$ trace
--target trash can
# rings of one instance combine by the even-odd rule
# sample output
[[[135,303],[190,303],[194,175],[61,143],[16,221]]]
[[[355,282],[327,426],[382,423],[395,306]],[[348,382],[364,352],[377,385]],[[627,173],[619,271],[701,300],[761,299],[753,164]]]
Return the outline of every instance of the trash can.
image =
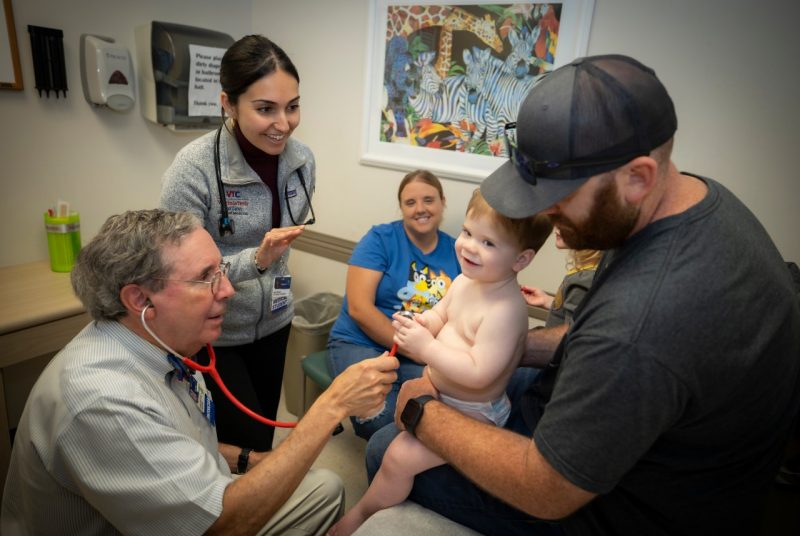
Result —
[[[342,305],[343,297],[333,293],[317,293],[295,302],[295,315],[292,321],[292,327],[288,343],[283,381],[286,409],[291,413],[299,417],[305,412],[302,399],[304,376],[301,364],[301,359],[310,353],[326,349],[329,332],[338,315]]]

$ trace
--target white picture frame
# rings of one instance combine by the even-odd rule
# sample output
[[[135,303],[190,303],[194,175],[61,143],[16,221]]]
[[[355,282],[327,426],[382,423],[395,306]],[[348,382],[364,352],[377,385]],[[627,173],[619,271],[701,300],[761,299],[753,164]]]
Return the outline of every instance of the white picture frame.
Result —
[[[559,2],[495,2],[464,0],[449,3],[433,0],[370,0],[370,20],[367,49],[369,53],[366,69],[362,164],[400,170],[427,169],[442,177],[471,182],[480,182],[505,161],[505,148],[497,133],[502,114],[491,115],[493,126],[484,130],[481,119],[437,122],[436,112],[425,118],[416,111],[424,108],[423,96],[438,98],[435,94],[422,95],[419,86],[444,88],[451,81],[463,97],[455,97],[459,104],[449,107],[463,110],[464,105],[468,59],[481,56],[487,61],[497,62],[509,59],[512,39],[510,31],[520,29],[515,42],[521,41],[520,36],[536,40],[534,47],[540,47],[543,27],[546,36],[557,36],[554,56],[547,54],[550,63],[540,59],[532,52],[529,62],[534,72],[524,75],[527,90],[538,76],[536,71],[552,70],[586,54],[595,0],[563,0]],[[495,26],[496,35],[487,36],[481,15]],[[393,85],[400,78],[407,82],[400,91],[385,84],[385,74]],[[392,46],[391,66],[387,66],[387,42],[396,41]],[[456,149],[433,148],[442,144],[436,137],[443,132],[446,145]],[[520,12],[519,18],[503,15],[499,22],[497,13]],[[545,14],[548,21],[557,20],[557,25],[544,26]],[[469,43],[458,49],[456,39]],[[408,47],[407,52],[393,55],[404,46]],[[505,55],[498,52],[498,37]],[[393,94],[393,104],[389,104],[389,91]],[[426,76],[435,83],[422,83]],[[479,137],[475,133],[477,128],[484,132]],[[508,100],[519,104],[521,98]],[[446,92],[440,88],[439,99]],[[475,117],[487,114],[476,111]],[[411,22],[401,26],[402,19]],[[422,135],[433,132],[429,139]],[[487,59],[487,54],[497,59]]]

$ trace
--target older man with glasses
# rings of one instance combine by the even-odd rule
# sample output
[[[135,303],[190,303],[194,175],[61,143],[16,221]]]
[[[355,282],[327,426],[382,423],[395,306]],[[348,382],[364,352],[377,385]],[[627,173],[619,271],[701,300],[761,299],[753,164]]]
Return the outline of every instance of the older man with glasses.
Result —
[[[244,467],[239,467],[239,447],[217,443],[213,406],[202,376],[184,367],[172,353],[190,357],[219,337],[228,300],[234,293],[218,248],[195,215],[145,209],[111,217],[79,255],[71,276],[74,289],[93,319],[48,365],[31,392],[17,430],[0,516],[0,534],[140,534],[144,535],[285,533],[322,534],[340,515],[343,505],[342,483],[333,472],[309,469],[340,421],[349,415],[365,413],[381,403],[395,378],[396,358],[386,355],[352,366],[325,391],[283,443],[271,452],[253,453]],[[233,469],[245,473],[234,479]]]

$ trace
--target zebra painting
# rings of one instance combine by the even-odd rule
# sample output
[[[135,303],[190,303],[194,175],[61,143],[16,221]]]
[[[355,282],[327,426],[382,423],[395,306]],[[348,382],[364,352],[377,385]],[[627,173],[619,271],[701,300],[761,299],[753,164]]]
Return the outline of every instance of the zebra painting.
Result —
[[[519,32],[515,29],[511,29],[508,35],[508,41],[511,46],[511,50],[504,61],[504,66],[507,72],[519,79],[523,79],[529,75],[529,69],[532,62],[534,46],[541,32],[539,26],[535,26],[531,32],[526,26]]]
[[[506,148],[503,139],[504,124],[515,120],[519,106],[538,79],[539,74],[553,69],[562,5],[531,3],[502,5],[482,4],[459,6],[397,5],[387,9],[385,42],[387,47],[384,59],[382,114],[379,137],[383,141],[491,156],[505,156]]]
[[[515,74],[509,73],[504,61],[491,55],[491,50],[474,47],[468,61],[465,51],[466,73],[466,82],[468,98],[473,103],[480,118],[471,119],[482,119],[485,124],[485,139],[494,155],[506,156],[505,144],[497,141],[501,141],[505,124],[516,120],[519,105],[539,78],[527,75],[520,79]]]
[[[466,98],[466,90],[464,86],[464,75],[452,75],[442,80],[438,74],[433,64],[436,54],[435,52],[422,52],[417,57],[415,61],[420,77],[419,91],[417,95],[411,98],[409,102],[419,118],[427,118],[436,123],[459,123],[466,118],[464,102]]]

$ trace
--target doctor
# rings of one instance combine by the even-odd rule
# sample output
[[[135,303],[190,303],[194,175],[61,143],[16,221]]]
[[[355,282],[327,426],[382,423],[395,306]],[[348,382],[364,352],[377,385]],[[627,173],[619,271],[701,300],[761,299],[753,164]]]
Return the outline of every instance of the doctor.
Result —
[[[94,320],[56,356],[42,374],[30,394],[17,431],[0,514],[0,534],[140,534],[147,535],[284,533],[323,534],[341,513],[343,497],[341,481],[330,471],[309,469],[339,422],[351,414],[363,414],[381,403],[395,378],[396,359],[387,355],[352,366],[324,392],[285,441],[271,452],[253,453],[243,475],[235,479],[230,472],[238,466],[238,447],[217,442],[215,425],[195,400],[206,400],[203,377],[173,364],[159,342],[144,329],[143,320],[158,338],[184,356],[191,356],[220,335],[223,316],[234,291],[218,248],[195,215],[145,209],[111,217],[81,252],[71,275],[74,290]]]

